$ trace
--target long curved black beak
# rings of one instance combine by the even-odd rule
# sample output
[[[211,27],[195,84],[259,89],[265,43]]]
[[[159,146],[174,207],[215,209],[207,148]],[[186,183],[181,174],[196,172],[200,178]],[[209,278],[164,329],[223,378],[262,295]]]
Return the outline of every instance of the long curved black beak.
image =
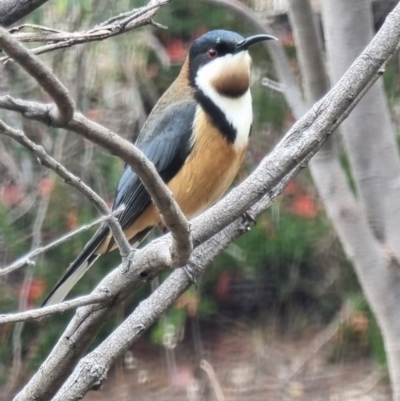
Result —
[[[270,40],[279,40],[275,37],[270,35],[262,34],[257,34],[259,35],[254,35],[249,37],[238,43],[237,44],[234,50],[234,54],[248,49],[251,46],[261,41]]]

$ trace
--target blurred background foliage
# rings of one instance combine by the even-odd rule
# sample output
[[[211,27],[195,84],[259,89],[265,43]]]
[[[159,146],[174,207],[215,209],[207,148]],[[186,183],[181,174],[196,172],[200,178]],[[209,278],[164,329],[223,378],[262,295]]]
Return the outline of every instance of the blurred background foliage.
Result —
[[[359,349],[361,335],[363,354],[374,356],[378,362],[384,364],[384,355],[379,333],[361,293],[349,262],[345,258],[307,172],[303,172],[295,181],[291,182],[271,209],[262,216],[252,230],[229,247],[213,264],[196,289],[190,289],[149,333],[147,340],[155,344],[171,344],[170,333],[196,332],[187,337],[198,343],[201,331],[224,329],[234,322],[246,322],[250,327],[267,327],[283,337],[294,338],[311,327],[323,328],[335,317],[345,303],[352,302],[355,317],[363,322],[354,328],[350,318],[341,325],[332,362],[343,359],[350,347]],[[68,87],[82,112],[127,139],[134,140],[155,102],[177,75],[190,43],[197,37],[210,29],[221,28],[238,31],[245,36],[255,32],[236,16],[222,9],[200,2],[176,0],[161,10],[156,21],[169,26],[167,30],[145,27],[105,41],[82,45],[40,56]],[[24,149],[3,137],[0,146],[0,262],[5,266],[30,250],[34,235],[44,244],[98,217],[96,210],[81,196],[39,165]],[[61,132],[30,121],[26,122],[16,115],[0,112],[0,116],[13,127],[21,129],[80,177],[111,204],[122,165],[120,160],[74,134]],[[261,77],[276,80],[272,64],[262,46],[252,49],[253,71],[254,127],[247,158],[236,182],[242,181],[282,136],[294,121],[282,94],[261,85]],[[0,278],[0,310],[4,313],[18,310],[26,271],[34,272],[29,284],[27,302],[29,308],[36,308],[93,233],[85,232],[37,259],[36,264]],[[52,0],[23,21],[69,31],[84,30],[112,16],[142,5],[144,1],[131,0],[109,1]],[[18,380],[22,382],[40,365],[65,328],[73,311],[38,322],[27,323],[22,334],[22,350],[23,370]],[[12,62],[6,65],[6,76],[0,77],[0,92],[27,99],[48,100],[32,79]],[[119,255],[115,252],[100,259],[75,288],[70,296],[89,293],[107,272],[119,263]],[[13,325],[0,327],[0,381],[6,383],[13,357]],[[152,289],[145,287],[124,304],[119,313],[106,323],[93,345],[101,341]],[[293,70],[298,71],[295,49],[287,19],[282,17],[271,20],[292,61]],[[384,76],[389,99],[398,125],[399,73],[395,62]],[[34,225],[40,204],[46,208],[44,222],[38,227]]]

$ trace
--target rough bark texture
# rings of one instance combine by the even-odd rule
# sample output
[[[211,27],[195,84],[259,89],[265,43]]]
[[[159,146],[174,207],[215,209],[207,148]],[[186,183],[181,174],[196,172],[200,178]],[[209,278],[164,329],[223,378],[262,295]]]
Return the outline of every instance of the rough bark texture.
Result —
[[[0,3],[0,26],[8,27],[33,11],[48,1],[49,0],[2,0]]]
[[[397,151],[386,105],[381,82],[378,82],[360,103],[344,124],[344,132],[361,197],[357,201],[350,189],[344,172],[340,164],[337,152],[332,143],[326,144],[310,163],[313,179],[324,202],[327,211],[348,257],[353,263],[366,296],[381,328],[387,354],[392,385],[395,400],[400,399],[399,354],[399,314],[396,308],[400,300],[399,282],[396,265],[387,252],[398,243],[398,215],[394,216],[396,209],[399,172]],[[324,20],[332,77],[335,82],[359,54],[372,36],[372,21],[369,1],[346,1],[326,0],[324,4]],[[291,21],[294,29],[296,44],[305,90],[309,101],[314,102],[329,88],[324,67],[322,52],[316,52],[317,32],[312,22],[313,16],[309,0],[289,0]]]
[[[365,96],[342,126],[344,137],[360,197],[358,204],[342,191],[335,200],[334,191],[328,193],[327,208],[348,256],[352,260],[364,292],[377,319],[383,335],[388,361],[391,380],[395,400],[400,400],[400,316],[398,312],[400,301],[400,281],[398,271],[399,266],[398,262],[400,234],[400,216],[398,212],[398,202],[400,195],[400,167],[398,151],[383,90],[382,81],[378,81]],[[373,36],[371,6],[369,0],[324,0],[323,5],[323,16],[329,63],[332,81],[335,82],[361,52]],[[344,183],[333,182],[330,174],[325,174],[321,171],[314,171],[317,181],[330,180],[333,190]],[[347,204],[348,212],[344,214],[336,207]]]
[[[53,399],[53,401],[78,400],[82,397],[94,386],[99,385],[107,376],[108,371],[113,365],[118,357],[122,355],[159,317],[163,313],[170,307],[177,297],[187,290],[191,283],[187,275],[181,268],[171,273],[169,277],[162,283],[152,295],[140,303],[133,313],[103,342],[92,352],[80,360],[72,375],[68,379]],[[240,224],[232,224],[231,232],[219,234],[194,251],[191,259],[194,266],[201,266],[209,263],[227,246],[231,243],[233,239],[244,233]],[[198,278],[202,269],[198,269],[193,275]]]

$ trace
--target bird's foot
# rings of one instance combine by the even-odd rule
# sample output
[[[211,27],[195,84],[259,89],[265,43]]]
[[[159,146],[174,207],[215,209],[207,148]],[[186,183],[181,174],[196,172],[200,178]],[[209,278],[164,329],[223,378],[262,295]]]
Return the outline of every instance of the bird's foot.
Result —
[[[197,280],[195,272],[192,267],[192,264],[189,262],[188,264],[182,267],[183,270],[187,276],[191,284],[193,284],[196,290],[198,288],[197,284]]]
[[[252,212],[251,211],[247,211],[241,216],[242,218],[241,225],[240,229],[244,232],[250,231],[251,228],[257,224],[256,220]]]

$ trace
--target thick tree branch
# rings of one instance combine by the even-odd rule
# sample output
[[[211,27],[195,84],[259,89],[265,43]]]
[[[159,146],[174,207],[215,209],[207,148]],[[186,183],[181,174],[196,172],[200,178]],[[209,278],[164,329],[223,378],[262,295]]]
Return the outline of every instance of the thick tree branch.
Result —
[[[108,371],[118,357],[136,341],[159,317],[191,284],[187,274],[181,269],[176,269],[146,300],[142,301],[132,314],[95,350],[80,361],[73,373],[53,399],[53,401],[59,401],[67,399],[72,401],[81,399],[94,385],[98,386],[106,377]],[[196,279],[203,271],[205,266],[209,264],[222,249],[229,245],[234,237],[244,232],[240,227],[233,235],[226,235],[221,233],[196,249],[192,255],[188,267]]]
[[[368,228],[363,234],[363,239],[367,236],[367,247],[361,248],[359,239],[350,241],[344,245],[347,252],[352,257],[354,266],[364,293],[375,315],[383,337],[393,392],[393,400],[400,400],[400,349],[399,345],[400,331],[398,307],[400,300],[398,273],[400,261],[399,245],[400,239],[400,221],[398,200],[400,196],[400,161],[398,149],[382,82],[378,82],[371,90],[343,126],[342,130],[360,200],[364,214],[368,220]],[[326,45],[332,81],[336,80],[363,48],[373,35],[371,5],[368,0],[355,0],[349,3],[341,0],[323,0],[322,14],[326,35]],[[351,233],[355,236],[349,223],[348,232],[342,232],[342,236]],[[336,30],[338,19],[341,23],[341,30]]]
[[[363,100],[361,105],[346,122],[342,128],[344,132],[344,142],[347,148],[361,202],[366,210],[368,219],[378,240],[386,244],[391,249],[398,265],[400,258],[398,246],[400,240],[400,218],[398,212],[398,200],[400,196],[400,159],[389,111],[385,97],[383,83],[378,83]],[[344,1],[323,1],[322,14],[326,32],[326,45],[332,81],[336,81],[373,36],[373,31],[370,2],[366,0],[354,0],[351,5]],[[341,21],[341,30],[335,29],[335,22],[339,17]],[[384,153],[384,162],[380,159]],[[358,24],[353,24],[356,17]]]
[[[6,27],[11,25],[20,19],[24,17],[48,1],[49,0],[2,0],[0,3],[0,26]]]
[[[385,60],[392,56],[400,39],[400,6],[397,6],[375,38],[333,89],[302,118],[296,123],[282,141],[261,163],[254,173],[243,183],[212,208],[192,221],[194,242],[197,245],[205,241],[237,218],[252,205],[275,188],[278,183],[296,166],[303,165],[309,155],[321,146],[336,126],[336,122],[354,101],[368,83],[378,72]],[[135,254],[134,263],[114,271],[101,282],[97,291],[106,288],[112,294],[120,294],[111,308],[88,307],[80,308],[49,357],[40,370],[16,398],[20,400],[32,397],[38,400],[44,400],[50,397],[70,372],[73,364],[78,360],[91,341],[95,334],[119,302],[142,284],[142,280],[146,277],[150,279],[169,264],[170,254],[167,250],[171,238],[167,236],[152,243]],[[206,259],[209,249],[204,256]]]

